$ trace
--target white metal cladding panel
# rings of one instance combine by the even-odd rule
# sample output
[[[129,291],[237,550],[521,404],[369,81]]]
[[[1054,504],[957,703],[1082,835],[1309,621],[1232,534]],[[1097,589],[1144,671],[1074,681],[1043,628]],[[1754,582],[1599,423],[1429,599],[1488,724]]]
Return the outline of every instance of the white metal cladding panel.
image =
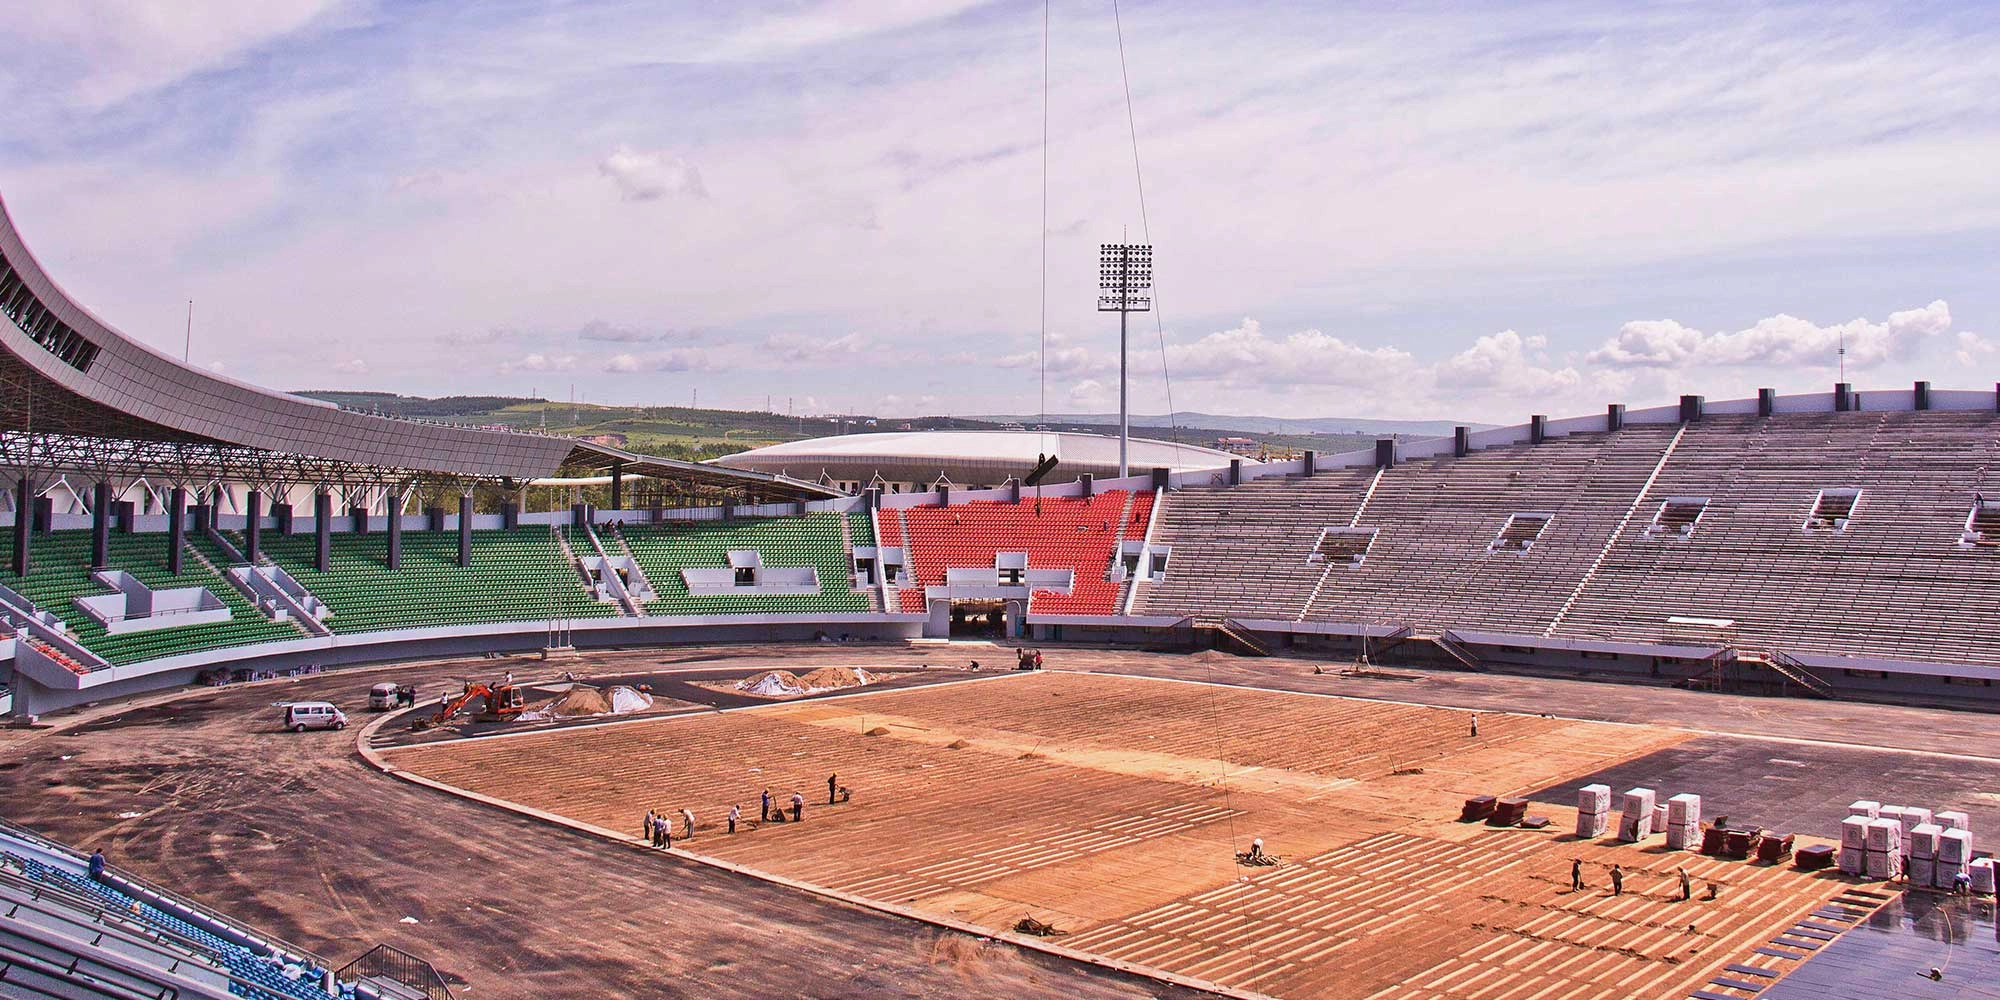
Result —
[[[321,403],[265,390],[188,367],[116,332],[68,297],[44,272],[19,237],[0,202],[0,251],[44,306],[100,349],[88,372],[79,371],[43,349],[10,323],[0,324],[0,343],[44,377],[94,402],[162,427],[235,445],[363,463],[418,469],[532,477],[553,474],[573,447],[571,440],[428,425],[348,412]]]

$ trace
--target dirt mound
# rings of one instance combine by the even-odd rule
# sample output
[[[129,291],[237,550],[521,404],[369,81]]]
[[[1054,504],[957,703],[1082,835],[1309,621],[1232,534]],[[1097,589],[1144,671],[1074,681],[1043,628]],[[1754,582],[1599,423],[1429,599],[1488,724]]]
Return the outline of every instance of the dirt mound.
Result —
[[[961,738],[954,741],[946,745],[946,749],[963,749],[970,745],[968,741]]]
[[[877,678],[866,670],[844,667],[824,667],[812,671],[798,679],[799,685],[808,691],[834,690],[862,686],[873,683]]]
[[[878,726],[868,730],[862,735],[869,736],[881,736],[888,735],[890,731],[887,727]]]
[[[803,694],[806,689],[797,675],[787,670],[773,670],[737,682],[736,689],[747,694],[766,697],[779,697]]]

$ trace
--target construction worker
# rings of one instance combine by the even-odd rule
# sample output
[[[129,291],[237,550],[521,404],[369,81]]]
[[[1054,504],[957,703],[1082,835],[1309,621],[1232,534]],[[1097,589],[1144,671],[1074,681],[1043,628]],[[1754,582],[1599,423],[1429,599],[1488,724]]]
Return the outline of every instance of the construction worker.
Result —
[[[1692,897],[1691,879],[1684,867],[1676,867],[1681,894],[1681,902],[1690,901]]]
[[[94,849],[88,860],[87,875],[92,881],[101,879],[104,874],[107,862],[104,854],[100,848]]]
[[[1263,850],[1263,842],[1260,836],[1259,838],[1253,838],[1249,854],[1251,860],[1260,860],[1264,857]]]
[[[690,809],[684,807],[681,811],[681,815],[683,823],[683,839],[691,839],[693,835],[695,822],[694,817]]]
[[[663,812],[656,819],[660,836],[660,848],[665,849],[671,849],[673,845],[672,836],[672,823]]]
[[[1573,891],[1581,891],[1586,888],[1582,873],[1583,865],[1580,857],[1572,859],[1571,882]]]
[[[1478,713],[1472,712],[1470,718],[1470,737],[1477,738],[1479,734],[1478,725]]]
[[[656,815],[655,810],[649,809],[645,817],[642,835],[651,839],[657,847],[657,833],[655,821]]]
[[[793,823],[802,821],[802,811],[804,803],[804,798],[802,793],[795,791],[791,799],[791,814]]]
[[[738,820],[741,812],[740,805],[732,804],[727,815],[727,831],[730,835],[735,833]]]
[[[771,793],[767,786],[762,792],[761,801],[760,822],[764,822],[770,820],[771,808]]]
[[[1614,896],[1622,895],[1623,885],[1623,874],[1622,869],[1619,865],[1614,864],[1610,873]]]
[[[828,804],[832,805],[836,803],[837,786],[837,773],[835,774],[830,774],[827,779],[828,799]]]

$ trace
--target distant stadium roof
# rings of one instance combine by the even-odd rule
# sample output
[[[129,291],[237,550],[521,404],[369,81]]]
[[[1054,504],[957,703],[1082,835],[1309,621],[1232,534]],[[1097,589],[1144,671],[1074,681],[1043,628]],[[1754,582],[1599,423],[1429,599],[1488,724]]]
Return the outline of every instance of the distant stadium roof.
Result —
[[[206,465],[261,465],[284,457],[384,470],[523,480],[555,476],[566,467],[601,469],[623,462],[625,474],[677,480],[709,488],[734,488],[767,498],[829,496],[825,488],[765,474],[644,456],[571,438],[381,417],[251,385],[184,364],[119,333],[79,305],[48,277],[21,239],[0,200],[0,315],[0,404],[0,465],[60,465],[82,456],[107,474],[141,475],[148,462],[163,466],[187,459],[171,445],[203,445]],[[302,462],[296,475],[310,475],[311,462]]]
[[[1011,477],[1024,476],[1040,456],[1054,452],[1061,461],[1051,480],[1067,482],[1086,472],[1099,477],[1117,474],[1118,439],[1111,436],[1069,432],[1006,431],[930,431],[844,435],[778,444],[716,459],[716,464],[804,479],[865,482],[877,478],[890,482],[933,483],[942,475],[954,484],[998,484]],[[1160,466],[1175,472],[1223,467],[1239,456],[1203,447],[1138,438],[1131,439],[1130,468],[1135,475]]]

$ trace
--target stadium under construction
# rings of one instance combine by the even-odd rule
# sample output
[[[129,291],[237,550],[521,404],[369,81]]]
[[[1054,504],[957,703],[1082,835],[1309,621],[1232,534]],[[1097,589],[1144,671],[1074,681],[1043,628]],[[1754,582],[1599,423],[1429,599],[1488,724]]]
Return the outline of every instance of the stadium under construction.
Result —
[[[1917,997],[1928,942],[1963,947],[1958,967],[1994,968],[1992,859],[1974,838],[2000,823],[2000,689],[2000,386],[1872,388],[1624,407],[1338,453],[1023,484],[1024,467],[989,489],[838,490],[838,481],[663,459],[556,436],[387,418],[247,385],[165,357],[95,319],[44,272],[0,208],[1,674],[9,719],[0,781],[14,826],[0,832],[0,992],[8,996],[450,996],[626,996],[669,974],[695,995],[826,995],[818,984],[852,977],[855,995],[1429,997],[1781,997],[1868,967]],[[277,743],[271,702],[320,703],[364,731]],[[605,477],[609,504],[526,512],[522,490],[555,477]],[[629,690],[635,709],[572,710],[579,689]],[[371,684],[409,697],[364,719]],[[113,870],[63,845],[112,847]]]

